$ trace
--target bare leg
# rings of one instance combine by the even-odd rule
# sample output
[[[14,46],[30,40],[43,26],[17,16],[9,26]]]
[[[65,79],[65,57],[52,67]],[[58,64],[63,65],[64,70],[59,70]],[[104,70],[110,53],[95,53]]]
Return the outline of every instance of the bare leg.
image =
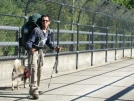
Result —
[[[14,90],[14,80],[12,80],[12,90]]]
[[[26,78],[24,78],[24,88],[26,88]]]
[[[19,89],[19,81],[17,81],[17,89]]]

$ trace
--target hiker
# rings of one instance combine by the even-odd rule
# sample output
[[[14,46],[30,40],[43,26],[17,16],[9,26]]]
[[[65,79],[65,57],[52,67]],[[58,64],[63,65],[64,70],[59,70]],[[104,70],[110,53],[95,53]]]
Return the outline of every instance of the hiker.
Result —
[[[42,67],[44,64],[44,55],[43,50],[45,45],[46,45],[51,49],[57,51],[61,51],[61,48],[59,47],[54,47],[54,46],[51,40],[51,33],[49,29],[49,26],[51,22],[49,15],[42,15],[40,20],[41,24],[39,27],[35,27],[32,31],[27,42],[26,43],[26,47],[28,50],[28,56],[31,63],[31,67],[30,68],[32,69],[30,69],[32,73],[31,74],[31,78],[30,82],[31,86],[30,87],[30,91],[29,91],[31,96],[35,99],[38,99],[39,97],[39,91],[38,91],[40,84],[41,71]],[[33,23],[37,24],[36,22]]]

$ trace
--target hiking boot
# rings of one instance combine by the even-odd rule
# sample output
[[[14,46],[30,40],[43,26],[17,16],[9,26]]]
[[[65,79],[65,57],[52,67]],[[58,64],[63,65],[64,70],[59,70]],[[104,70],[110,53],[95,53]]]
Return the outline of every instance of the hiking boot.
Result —
[[[43,91],[39,91],[39,95],[42,95],[43,93]]]
[[[39,99],[39,94],[32,94],[33,99]]]
[[[30,92],[29,93],[33,98],[34,99],[39,99],[39,93],[37,88],[33,90],[28,91]]]

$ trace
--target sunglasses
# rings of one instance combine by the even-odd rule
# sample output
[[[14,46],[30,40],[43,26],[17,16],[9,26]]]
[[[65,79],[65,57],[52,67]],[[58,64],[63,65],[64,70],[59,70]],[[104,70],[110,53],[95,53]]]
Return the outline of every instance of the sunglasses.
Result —
[[[42,20],[42,22],[49,22],[49,20]]]

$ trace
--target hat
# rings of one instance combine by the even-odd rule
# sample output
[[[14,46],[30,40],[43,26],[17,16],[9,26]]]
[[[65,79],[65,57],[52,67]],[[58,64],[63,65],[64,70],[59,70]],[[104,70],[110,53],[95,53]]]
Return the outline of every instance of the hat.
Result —
[[[36,23],[37,21],[38,23],[41,17],[42,16],[38,13],[37,13],[33,14],[33,15],[29,17],[29,22],[31,23],[32,22]]]

